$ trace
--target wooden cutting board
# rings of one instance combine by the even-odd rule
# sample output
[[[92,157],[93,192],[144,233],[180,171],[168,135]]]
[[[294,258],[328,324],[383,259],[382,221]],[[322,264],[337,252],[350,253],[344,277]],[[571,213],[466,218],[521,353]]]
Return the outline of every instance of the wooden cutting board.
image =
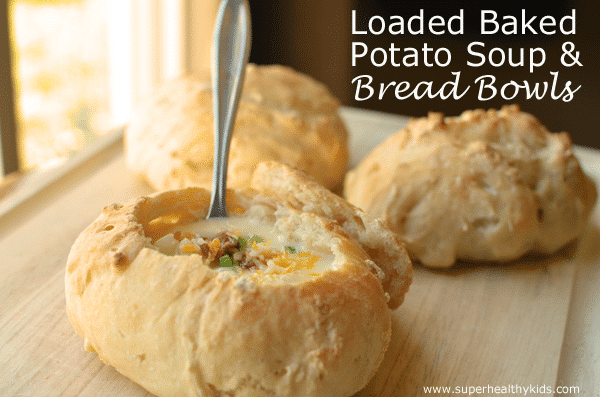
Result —
[[[568,333],[578,333],[577,323],[568,322],[577,268],[600,263],[600,217],[597,211],[583,239],[551,257],[540,259],[532,258],[501,266],[477,266],[464,264],[451,271],[436,272],[417,267],[413,284],[403,305],[393,313],[392,342],[378,372],[369,384],[357,397],[375,396],[470,395],[524,395],[524,387],[538,387],[537,392],[556,387],[558,375],[567,374],[580,357],[570,351],[563,351],[562,356],[572,366],[559,370],[563,340]],[[120,141],[116,141],[97,155],[0,219],[0,396],[150,396],[146,391],[101,362],[95,354],[84,352],[82,340],[74,333],[66,316],[63,280],[65,264],[70,247],[79,233],[97,217],[102,207],[150,192],[149,188],[125,170]],[[356,162],[375,145],[406,122],[404,118],[345,108],[343,114],[351,131],[352,163]],[[580,395],[598,396],[598,370],[590,369],[580,382]],[[592,174],[599,181],[600,153],[587,152],[588,162],[595,161]],[[428,387],[450,387],[450,391],[426,392]],[[599,358],[597,349],[590,353],[590,364]],[[579,315],[579,321],[585,323],[591,317]],[[580,297],[577,304],[583,307],[588,302]],[[589,283],[598,291],[598,283]],[[591,316],[596,321],[599,313]]]

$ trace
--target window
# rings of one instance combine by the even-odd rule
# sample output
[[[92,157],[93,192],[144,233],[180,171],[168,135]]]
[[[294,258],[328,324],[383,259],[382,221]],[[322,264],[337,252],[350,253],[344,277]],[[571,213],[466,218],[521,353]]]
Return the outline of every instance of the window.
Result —
[[[56,0],[50,1],[12,0],[9,17],[13,42],[13,66],[16,98],[18,142],[21,169],[39,168],[44,169],[59,164],[94,141],[98,136],[106,134],[115,126],[110,114],[107,24],[107,8],[104,0]]]
[[[218,0],[9,0],[6,12],[10,36],[12,70],[14,86],[16,134],[3,130],[3,153],[8,153],[5,147],[17,145],[19,156],[19,169],[24,170],[50,168],[62,163],[74,154],[125,123],[139,100],[150,94],[157,84],[164,80],[173,78],[187,71],[193,71],[209,67],[210,38]],[[15,140],[4,139],[12,135]]]

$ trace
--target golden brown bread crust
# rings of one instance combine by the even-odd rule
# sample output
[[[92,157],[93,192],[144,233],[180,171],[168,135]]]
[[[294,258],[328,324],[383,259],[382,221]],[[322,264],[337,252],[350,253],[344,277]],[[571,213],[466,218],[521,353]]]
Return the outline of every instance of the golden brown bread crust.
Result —
[[[347,174],[344,195],[350,201],[381,220],[401,237],[412,258],[430,267],[450,267],[457,259],[481,261],[503,261],[515,259],[529,252],[552,253],[577,237],[583,229],[597,196],[595,185],[582,171],[574,155],[568,133],[550,134],[536,118],[513,105],[504,107],[500,110],[482,110],[466,111],[460,117],[444,118],[442,114],[432,113],[426,118],[412,120],[407,127],[389,138],[375,149],[353,170]]]
[[[339,101],[320,83],[287,67],[248,65],[231,144],[227,186],[234,189],[248,186],[253,170],[260,161],[278,161],[306,171],[329,189],[340,189],[348,161],[347,131],[338,113]],[[166,83],[136,112],[125,133],[125,148],[127,165],[133,171],[141,175],[157,190],[164,190],[195,186],[211,189],[214,139],[212,109],[212,96],[209,76],[188,75]]]
[[[294,208],[283,198],[269,192],[259,193],[255,190],[230,191],[228,197],[230,216],[251,217],[273,226],[278,233],[289,234],[320,247],[329,247],[336,258],[337,270],[329,270],[311,280],[295,284],[256,282],[247,277],[211,270],[198,255],[166,256],[152,247],[152,242],[170,230],[173,222],[183,223],[205,218],[210,199],[209,193],[200,187],[160,193],[105,208],[99,218],[78,237],[69,255],[65,280],[68,316],[77,333],[84,338],[87,350],[97,352],[102,360],[158,396],[322,396],[329,395],[350,396],[365,386],[378,367],[390,339],[390,314],[380,279],[381,271],[359,244],[336,221]]]

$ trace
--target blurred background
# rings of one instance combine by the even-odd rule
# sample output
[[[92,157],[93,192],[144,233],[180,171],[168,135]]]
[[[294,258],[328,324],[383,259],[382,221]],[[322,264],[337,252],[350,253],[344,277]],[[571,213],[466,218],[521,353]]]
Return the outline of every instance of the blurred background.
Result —
[[[600,148],[600,133],[597,120],[600,109],[600,11],[598,0],[574,0],[546,2],[543,7],[517,3],[483,5],[479,2],[451,1],[388,2],[371,0],[300,1],[250,0],[253,36],[250,61],[259,64],[286,64],[325,83],[344,105],[416,117],[435,111],[457,116],[465,109],[499,107],[508,103],[518,103],[523,110],[533,113],[552,131],[567,131],[578,145]],[[2,90],[0,116],[3,150],[16,141],[18,169],[22,170],[54,168],[102,136],[125,124],[138,102],[151,93],[156,85],[184,73],[208,68],[212,27],[218,2],[214,0],[10,0],[2,6],[0,81]],[[452,71],[460,71],[463,87],[472,83],[471,92],[459,100],[421,99],[397,100],[390,92],[381,100],[354,101],[353,77],[365,74],[373,76],[375,82],[408,81],[413,86],[421,81],[434,81],[438,86],[453,78]],[[388,34],[351,36],[351,11],[356,10],[362,27],[372,15],[399,15],[407,19],[424,9],[426,19],[437,14],[447,19],[458,14],[464,8],[465,33],[459,36],[430,34],[394,36]],[[576,36],[531,34],[508,36],[500,34],[481,36],[479,30],[479,10],[494,9],[501,19],[503,15],[520,16],[524,7],[528,16],[552,15],[558,20],[576,10]],[[395,46],[421,48],[425,42],[432,48],[446,47],[452,52],[452,63],[446,67],[373,67],[366,59],[351,67],[352,41],[362,41],[370,48]],[[473,81],[479,75],[494,74],[500,85],[509,81],[552,82],[551,71],[559,73],[559,91],[569,79],[573,88],[581,86],[570,102],[552,100],[548,94],[542,100],[526,99],[522,94],[508,102],[498,95],[492,100],[478,102]],[[467,46],[471,41],[483,41],[487,48],[543,47],[547,55],[546,64],[532,73],[526,68],[484,66],[476,68],[466,66]],[[560,64],[561,46],[564,41],[573,41],[583,66],[568,68]],[[3,76],[12,73],[12,92]]]
[[[568,131],[577,144],[600,148],[600,130],[598,116],[600,112],[600,3],[596,0],[580,0],[532,2],[431,1],[322,1],[282,2],[274,0],[253,1],[254,45],[251,58],[258,63],[281,63],[291,65],[327,84],[345,105],[365,108],[416,117],[425,116],[428,111],[442,112],[448,115],[458,115],[465,109],[499,107],[508,103],[518,103],[523,110],[533,113],[552,131]],[[471,91],[459,100],[421,99],[397,100],[390,91],[382,100],[372,98],[365,101],[354,101],[355,86],[350,83],[354,77],[365,74],[373,76],[374,82],[408,81],[413,86],[421,81],[435,81],[437,89],[446,81],[453,80],[452,71],[461,71],[462,88],[472,83]],[[426,22],[432,15],[440,15],[446,20],[460,12],[464,8],[464,34],[455,36],[448,34],[437,36],[432,34],[393,36],[389,34],[375,35],[351,35],[351,11],[356,9],[363,30],[371,16],[379,15],[385,18],[391,15],[400,15],[406,20],[424,8]],[[430,48],[446,47],[452,52],[452,63],[447,67],[395,67],[391,66],[375,67],[363,59],[355,67],[351,66],[351,41],[364,42],[371,49],[376,47],[389,48],[392,42],[398,47],[422,48],[425,41]],[[505,14],[521,17],[521,10],[525,8],[527,17],[538,16],[534,23],[547,14],[558,20],[576,10],[576,32],[575,36],[532,34],[506,36],[502,34],[481,36],[479,29],[481,9],[496,10],[500,22]],[[562,90],[567,80],[571,80],[573,89],[581,85],[571,101],[552,100],[548,94],[543,100],[529,99],[521,94],[512,101],[503,100],[498,94],[492,101],[478,101],[473,82],[478,76],[489,74],[497,76],[497,88],[511,80],[535,82],[552,81],[551,71],[559,73],[558,93]],[[473,40],[486,43],[485,53],[494,47],[519,49],[541,47],[547,52],[546,64],[530,74],[528,67],[494,67],[488,64],[478,68],[466,66],[467,47]],[[566,41],[572,41],[579,52],[581,67],[565,67],[561,65],[562,44]]]

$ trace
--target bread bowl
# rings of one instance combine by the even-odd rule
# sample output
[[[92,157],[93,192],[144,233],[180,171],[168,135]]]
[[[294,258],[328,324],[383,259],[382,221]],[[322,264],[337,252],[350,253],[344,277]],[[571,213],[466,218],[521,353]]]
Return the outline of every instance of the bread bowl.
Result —
[[[305,171],[329,189],[340,190],[348,162],[348,135],[344,124],[338,113],[340,103],[325,86],[312,78],[287,67],[276,65],[261,66],[250,64],[247,68],[232,138],[230,152],[228,182],[230,189],[247,187],[257,164],[262,161],[277,161]],[[139,106],[125,132],[125,155],[128,168],[148,181],[156,191],[194,186],[211,189],[214,139],[210,75],[189,74],[160,85],[156,92]]]
[[[291,196],[284,197],[265,190],[230,190],[228,196],[229,219],[216,224],[204,220],[210,200],[209,192],[200,187],[162,192],[106,207],[98,218],[77,238],[69,255],[65,280],[68,317],[89,351],[95,351],[102,360],[157,396],[350,396],[365,386],[378,367],[389,342],[391,329],[388,296],[403,297],[410,281],[402,284],[402,292],[393,291],[400,283],[389,283],[387,293],[382,286],[383,271],[333,216],[328,218],[296,208]],[[215,239],[226,240],[213,234],[218,231],[227,231],[237,247],[228,246],[229,263],[221,263],[224,253],[215,255]],[[404,280],[413,277],[410,262],[402,249],[395,268],[390,262],[387,266]],[[296,178],[295,184],[314,182],[282,165],[270,164],[263,169],[263,176],[271,172],[288,172]],[[317,184],[316,196],[327,189]],[[262,240],[252,239],[255,229]]]
[[[529,253],[551,254],[578,237],[584,228],[597,197],[595,184],[582,170],[574,154],[568,133],[551,133],[533,116],[512,105],[500,109],[466,111],[458,117],[446,117],[439,113],[430,113],[427,117],[411,120],[408,126],[385,140],[348,173],[345,181],[344,194],[348,201],[368,212],[398,234],[412,258],[429,267],[444,268],[452,266],[457,260],[496,263],[513,260]]]

